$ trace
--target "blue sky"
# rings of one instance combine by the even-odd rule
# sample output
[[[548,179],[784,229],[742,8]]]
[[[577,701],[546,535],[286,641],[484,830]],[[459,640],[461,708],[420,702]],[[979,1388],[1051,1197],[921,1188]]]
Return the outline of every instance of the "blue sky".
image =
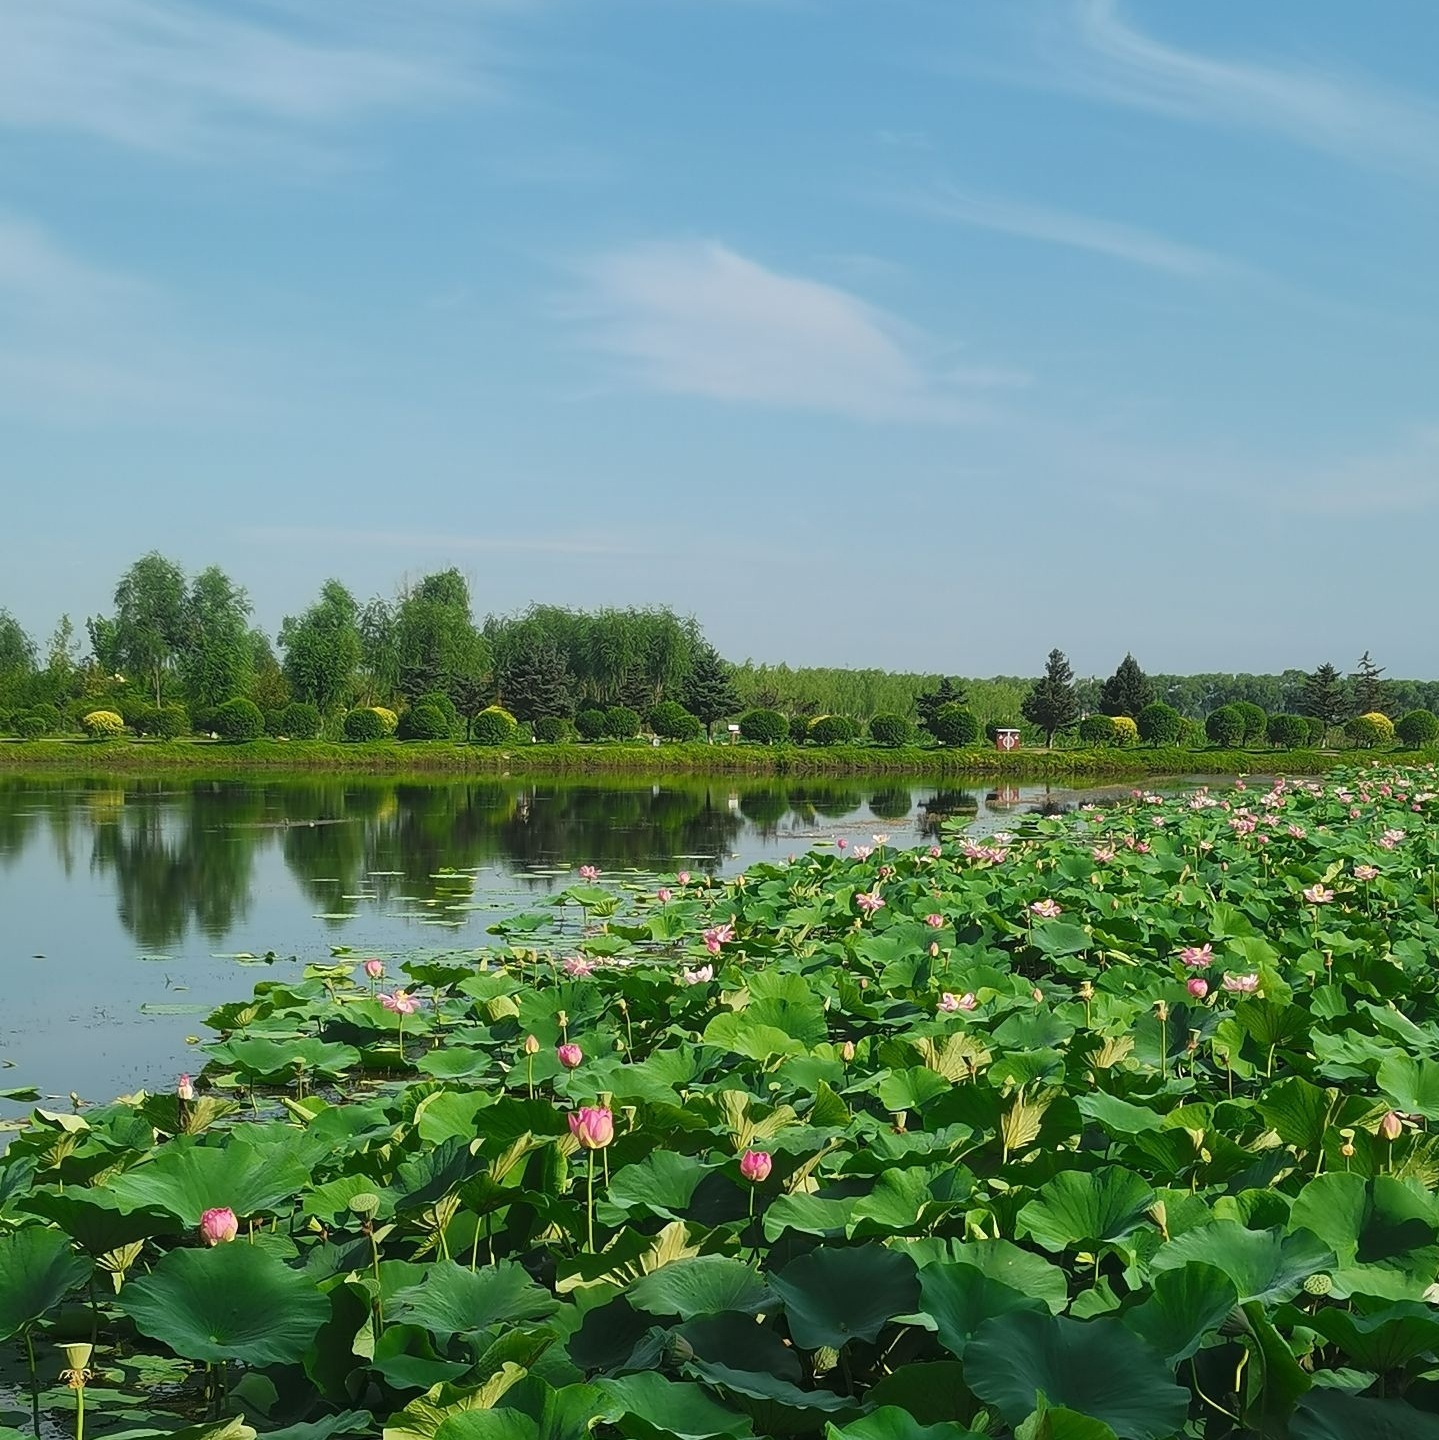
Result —
[[[1439,484],[1439,12],[1429,0],[1278,0],[981,2],[922,0],[0,0],[0,601],[43,639],[60,613],[104,610],[121,568],[149,548],[234,574],[271,630],[336,574],[364,597],[453,562],[468,573],[481,614],[543,601],[580,605],[664,603],[694,614],[731,658],[1033,674],[1055,644],[1085,673],[1107,672],[1128,648],[1151,670],[1274,669],[1372,653],[1395,674],[1435,677],[1433,538]]]

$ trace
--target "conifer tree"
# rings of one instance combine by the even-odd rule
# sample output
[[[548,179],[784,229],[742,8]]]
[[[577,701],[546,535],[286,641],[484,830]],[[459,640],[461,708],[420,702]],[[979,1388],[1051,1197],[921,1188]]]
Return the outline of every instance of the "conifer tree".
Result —
[[[1066,656],[1058,648],[1049,652],[1044,675],[1035,685],[1021,705],[1021,715],[1045,733],[1047,746],[1052,746],[1055,734],[1077,722],[1080,715],[1080,707],[1074,687],[1074,675]]]
[[[1374,713],[1387,713],[1390,687],[1382,678],[1386,668],[1374,664],[1367,649],[1357,663],[1357,669],[1349,676],[1353,703],[1353,712],[1358,715]]]
[[[712,645],[701,644],[696,647],[690,670],[683,683],[680,697],[684,707],[704,724],[707,738],[712,740],[713,724],[741,710],[742,702],[727,667]]]
[[[1327,746],[1330,728],[1344,723],[1350,712],[1349,700],[1343,679],[1332,664],[1326,662],[1305,678],[1299,712],[1318,721],[1323,728],[1322,742]]]
[[[1126,716],[1137,719],[1140,712],[1153,703],[1155,698],[1153,686],[1132,655],[1127,653],[1116,671],[1104,684],[1101,691],[1100,708],[1102,713],[1112,716]]]

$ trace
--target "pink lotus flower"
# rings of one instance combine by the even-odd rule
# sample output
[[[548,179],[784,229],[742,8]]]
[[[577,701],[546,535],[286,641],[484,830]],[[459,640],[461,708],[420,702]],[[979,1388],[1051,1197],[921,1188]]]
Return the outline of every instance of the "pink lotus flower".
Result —
[[[871,847],[863,844],[859,844],[854,847],[854,856],[857,860],[862,861],[867,860],[872,855],[873,851]]]
[[[1316,905],[1331,903],[1335,897],[1335,892],[1325,888],[1320,882],[1302,890],[1303,898],[1309,903]]]
[[[693,985],[705,983],[713,980],[714,968],[712,964],[707,964],[691,969],[683,969],[682,978],[687,985]]]
[[[1287,826],[1287,834],[1291,837],[1297,839],[1302,839],[1306,837],[1306,831],[1304,827],[1296,824],[1291,824]]]
[[[875,846],[881,847],[888,843],[890,836],[888,833],[877,833],[870,836]]]
[[[1057,918],[1062,912],[1062,907],[1051,898],[1047,898],[1031,903],[1029,909],[1035,915],[1042,918]]]
[[[1256,827],[1256,822],[1252,816],[1244,815],[1237,815],[1230,818],[1228,822],[1229,827],[1239,834],[1245,834],[1252,833]]]
[[[376,958],[365,960],[363,968],[366,975],[371,981],[377,981],[384,976],[384,965],[382,961]]]
[[[1381,872],[1377,867],[1367,864],[1360,864],[1355,866],[1353,872],[1355,879],[1362,881],[1371,881],[1377,878]]]
[[[398,988],[392,993],[383,993],[378,997],[382,1007],[391,1012],[402,1016],[415,1013],[420,1007],[419,999],[404,989]]]
[[[689,871],[685,870],[681,870],[677,875],[677,881],[682,886],[689,886],[691,879],[691,875]]]
[[[571,978],[587,978],[593,975],[595,966],[593,961],[579,956],[572,956],[565,959],[562,963],[563,974]]]
[[[942,992],[938,1002],[937,1009],[945,1014],[959,1011],[959,997],[951,992]]]
[[[974,994],[970,991],[958,996],[945,991],[941,996],[938,1007],[942,1011],[947,1013],[958,1012],[971,1012],[976,1009],[978,1003]]]
[[[583,1051],[577,1043],[564,1043],[557,1046],[556,1053],[558,1060],[565,1069],[576,1069],[583,1061]]]
[[[734,938],[734,928],[730,922],[725,922],[720,925],[708,928],[703,933],[702,938],[706,949],[712,954],[719,954],[723,944],[732,942]]]
[[[1190,946],[1182,948],[1179,954],[1180,961],[1187,966],[1198,968],[1206,967],[1213,962],[1212,944],[1207,943],[1200,947]]]
[[[930,913],[925,918],[925,924],[932,928],[942,928],[945,922],[943,916],[937,913]]]
[[[848,842],[845,838],[841,837],[836,840],[836,845],[839,851],[843,851],[847,848]]]
[[[213,1246],[234,1241],[238,1231],[238,1220],[232,1209],[227,1207],[208,1209],[201,1214],[198,1229],[199,1235],[206,1245]]]
[[[667,905],[672,898],[673,893],[668,887],[660,887],[657,891],[657,899],[661,905]]]
[[[868,892],[860,892],[854,896],[855,903],[861,910],[870,915],[885,907],[886,902],[876,890]]]
[[[1152,848],[1148,842],[1140,840],[1136,842],[1134,846],[1135,852],[1142,855],[1146,855],[1151,853]]]
[[[605,1107],[582,1107],[578,1112],[569,1114],[567,1118],[571,1133],[582,1148],[591,1151],[606,1148],[614,1138],[613,1116],[611,1110]]]
[[[176,1092],[178,1099],[183,1102],[189,1102],[194,1100],[197,1095],[189,1073],[182,1073],[177,1081]]]
[[[932,845],[928,851],[929,858],[933,859],[937,859],[941,857],[942,853],[941,847],[937,845]]]
[[[1406,838],[1406,831],[1391,828],[1384,831],[1377,843],[1386,850],[1392,850]]]
[[[592,865],[581,865],[577,871],[581,880],[587,883],[594,883],[598,878],[600,873],[598,868]]]
[[[1188,992],[1193,998],[1202,1000],[1207,996],[1209,989],[1208,982],[1202,977],[1196,976],[1189,979],[1186,986]]]
[[[1240,975],[1226,974],[1222,981],[1223,988],[1227,991],[1237,993],[1256,993],[1259,987],[1259,976],[1255,973]]]
[[[1392,1144],[1402,1133],[1402,1119],[1398,1113],[1392,1110],[1384,1115],[1379,1123],[1378,1130],[1379,1135]]]
[[[1115,859],[1116,853],[1115,847],[1110,844],[1100,844],[1092,848],[1092,858],[1099,863],[1107,863]]]
[[[770,1175],[772,1168],[772,1156],[767,1153],[748,1149],[741,1158],[739,1164],[740,1175],[746,1180],[755,1185],[762,1184]]]

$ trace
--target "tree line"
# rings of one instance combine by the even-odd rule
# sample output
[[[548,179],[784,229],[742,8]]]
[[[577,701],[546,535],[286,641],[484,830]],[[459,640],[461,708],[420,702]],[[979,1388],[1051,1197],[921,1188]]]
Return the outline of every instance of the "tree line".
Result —
[[[643,728],[681,739],[739,716],[764,716],[743,726],[746,736],[839,743],[867,724],[880,743],[899,743],[919,732],[941,743],[967,743],[988,727],[1019,725],[1031,739],[1124,743],[1131,733],[1124,723],[1103,731],[1101,717],[1131,723],[1138,738],[1164,743],[1247,743],[1273,729],[1254,717],[1300,716],[1320,724],[1316,744],[1371,714],[1398,720],[1415,711],[1439,712],[1439,681],[1391,680],[1365,653],[1346,677],[1331,664],[1273,674],[1147,675],[1129,654],[1108,678],[1076,677],[1062,651],[1052,651],[1041,678],[960,679],[952,675],[725,662],[693,619],[664,608],[580,610],[548,605],[477,620],[467,580],[453,567],[405,584],[392,597],[359,598],[338,580],[325,580],[312,604],[283,620],[273,639],[255,624],[248,592],[216,565],[189,576],[175,561],[152,551],[120,576],[109,612],[88,618],[81,633],[66,615],[42,649],[6,610],[0,609],[0,725],[23,734],[72,728],[85,711],[104,707],[142,733],[173,734],[212,729],[224,708],[243,704],[252,724],[299,738],[335,732],[356,708],[410,720],[412,734],[424,739],[428,726],[466,729],[478,713],[494,708],[553,739],[577,729],[584,738],[627,737]]]

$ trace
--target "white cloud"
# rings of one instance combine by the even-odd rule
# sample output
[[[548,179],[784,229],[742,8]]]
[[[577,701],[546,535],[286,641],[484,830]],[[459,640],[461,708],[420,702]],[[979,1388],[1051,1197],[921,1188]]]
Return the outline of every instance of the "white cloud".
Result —
[[[590,344],[620,361],[629,379],[654,390],[726,401],[833,412],[871,420],[959,421],[978,413],[977,395],[993,382],[977,372],[954,379],[933,363],[921,338],[892,316],[835,286],[771,270],[719,243],[663,241],[643,244],[599,257],[580,269],[585,292],[572,310]]]
[[[1076,0],[1073,27],[1066,27],[1050,51],[1049,62],[1061,83],[1109,101],[1205,123],[1270,132],[1292,142],[1371,166],[1433,176],[1439,169],[1439,108],[1429,101],[1333,66],[1293,63],[1282,65],[1213,57],[1164,43],[1125,21],[1116,0]]]
[[[906,208],[961,224],[1092,252],[1148,268],[1190,277],[1212,275],[1231,268],[1221,256],[1135,227],[1022,201],[983,196],[946,186],[932,194],[902,201]]]
[[[135,149],[205,160],[220,154],[264,152],[280,133],[313,133],[374,111],[430,103],[474,84],[471,77],[461,78],[456,53],[447,56],[423,18],[425,6],[411,10],[411,25],[393,7],[353,4],[301,8],[256,4],[241,8],[179,0],[0,0],[0,126],[81,134]]]

